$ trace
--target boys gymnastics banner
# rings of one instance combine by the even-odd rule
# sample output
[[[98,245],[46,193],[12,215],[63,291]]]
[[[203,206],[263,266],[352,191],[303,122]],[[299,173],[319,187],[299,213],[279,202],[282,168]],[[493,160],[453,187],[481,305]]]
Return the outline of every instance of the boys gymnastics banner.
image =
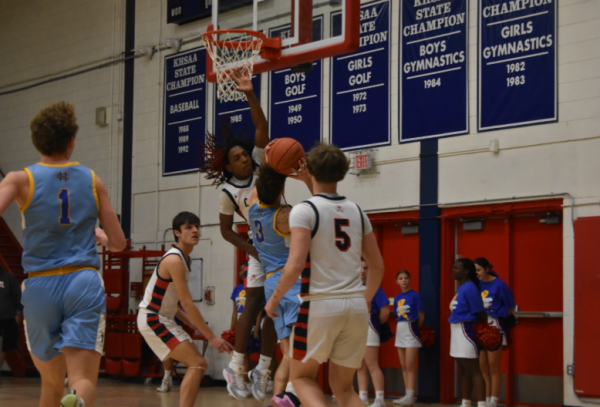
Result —
[[[199,171],[199,162],[200,142],[204,140],[206,129],[206,49],[202,47],[166,56],[164,60],[165,71],[163,101],[163,176]]]
[[[479,0],[478,87],[478,130],[483,131],[558,121],[557,88],[557,58],[556,47],[557,41],[556,0]]]
[[[441,2],[429,0],[402,0],[400,40],[400,86],[399,99],[400,111],[399,118],[400,142],[408,142],[424,139],[465,134],[469,132],[468,97],[468,15],[467,0],[457,0]]]

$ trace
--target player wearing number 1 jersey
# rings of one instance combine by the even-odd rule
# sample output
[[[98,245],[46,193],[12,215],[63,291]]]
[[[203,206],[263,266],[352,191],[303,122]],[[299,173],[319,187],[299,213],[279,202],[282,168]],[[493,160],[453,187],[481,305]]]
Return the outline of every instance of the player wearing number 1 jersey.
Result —
[[[321,144],[314,147],[306,156],[307,166],[312,182],[314,197],[293,208],[290,217],[291,242],[289,258],[279,282],[266,307],[267,312],[272,318],[279,302],[302,273],[301,290],[302,303],[297,323],[293,329],[290,355],[292,359],[290,376],[302,404],[306,406],[325,406],[322,390],[314,380],[320,365],[330,359],[329,382],[334,394],[342,406],[363,407],[363,403],[353,388],[353,377],[364,356],[367,340],[368,318],[368,307],[383,278],[383,262],[369,220],[359,206],[337,193],[337,183],[343,179],[348,169],[349,163],[344,153],[335,146]],[[361,252],[371,268],[365,287],[360,278]],[[310,250],[310,266],[306,267],[306,258]]]
[[[64,101],[45,107],[31,122],[33,144],[41,154],[41,161],[23,170],[9,173],[0,185],[0,217],[14,200],[19,205],[23,218],[23,248],[22,265],[29,278],[23,284],[22,304],[24,305],[25,329],[28,347],[35,365],[42,376],[41,407],[72,406],[93,407],[96,395],[96,385],[104,337],[105,294],[102,279],[98,272],[100,264],[96,248],[96,241],[114,252],[125,248],[126,241],[104,185],[91,169],[70,161],[78,128],[73,106]],[[66,370],[70,389],[74,392],[62,399]],[[103,229],[94,228],[99,218]]]

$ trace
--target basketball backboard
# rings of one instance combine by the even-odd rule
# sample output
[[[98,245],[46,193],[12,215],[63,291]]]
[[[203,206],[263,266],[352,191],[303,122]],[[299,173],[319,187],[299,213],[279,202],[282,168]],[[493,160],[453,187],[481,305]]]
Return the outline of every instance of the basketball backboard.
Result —
[[[212,0],[212,23],[206,31],[232,29],[250,30],[261,32],[269,38],[281,37],[281,52],[278,57],[266,59],[261,56],[254,62],[254,74],[290,67],[298,67],[299,70],[310,69],[313,61],[358,50],[360,37],[360,0],[331,0],[327,1],[309,0],[253,0],[250,5],[232,10],[223,7],[229,0]],[[207,54],[207,79],[211,82],[217,82],[211,58]],[[237,34],[239,39],[244,39],[243,34]]]

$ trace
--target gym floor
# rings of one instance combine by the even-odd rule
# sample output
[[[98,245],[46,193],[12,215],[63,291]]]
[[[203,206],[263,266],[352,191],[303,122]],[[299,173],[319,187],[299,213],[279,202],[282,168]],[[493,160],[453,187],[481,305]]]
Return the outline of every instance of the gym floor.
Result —
[[[95,407],[173,407],[178,405],[179,399],[179,386],[176,386],[170,393],[157,393],[156,388],[161,384],[157,382],[148,387],[141,383],[128,383],[100,377],[98,387],[98,399]],[[40,385],[40,378],[26,378],[0,377],[0,406],[36,407],[39,405]],[[208,388],[201,388],[195,403],[196,406],[241,407],[257,407],[262,404],[252,398],[244,400],[236,400],[229,396],[225,388],[221,387],[212,387]],[[333,398],[327,396],[328,406],[340,406]],[[386,407],[395,406],[391,399],[386,401]],[[268,399],[262,405],[268,406]],[[428,407],[436,407],[439,405],[428,405]]]

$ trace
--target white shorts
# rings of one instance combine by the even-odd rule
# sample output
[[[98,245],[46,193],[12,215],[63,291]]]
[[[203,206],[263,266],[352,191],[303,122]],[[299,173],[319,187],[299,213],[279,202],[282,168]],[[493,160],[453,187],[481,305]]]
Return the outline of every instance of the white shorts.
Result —
[[[380,336],[373,326],[369,323],[368,328],[367,342],[367,346],[376,347],[380,347]]]
[[[418,326],[416,322],[406,321],[407,322],[401,321],[397,323],[396,334],[395,347],[400,348],[421,348],[422,344],[420,338],[420,333],[418,330]]]
[[[192,342],[190,336],[173,320],[164,316],[154,313],[139,313],[137,320],[138,329],[151,349],[161,361],[164,361],[173,349],[182,342],[187,340]]]
[[[258,260],[251,256],[249,256],[247,278],[247,288],[264,287],[265,278],[265,274],[262,265]]]
[[[488,314],[488,323],[491,322],[493,326],[495,326],[499,329],[500,333],[502,336],[501,346],[506,346],[508,345],[507,341],[507,337],[506,333],[505,328],[498,318],[494,317],[493,317]],[[500,348],[499,346],[498,349]]]
[[[458,323],[451,323],[451,337],[450,356],[455,358],[476,359],[479,357],[479,346],[477,343],[475,333],[473,329],[473,322],[460,322]]]
[[[360,368],[366,347],[368,324],[368,311],[366,301],[362,298],[344,298],[342,299],[329,299],[313,301],[307,301],[301,304],[297,322],[294,327],[291,337],[290,357],[303,362],[313,359],[322,364],[328,360],[341,366],[352,368]]]

